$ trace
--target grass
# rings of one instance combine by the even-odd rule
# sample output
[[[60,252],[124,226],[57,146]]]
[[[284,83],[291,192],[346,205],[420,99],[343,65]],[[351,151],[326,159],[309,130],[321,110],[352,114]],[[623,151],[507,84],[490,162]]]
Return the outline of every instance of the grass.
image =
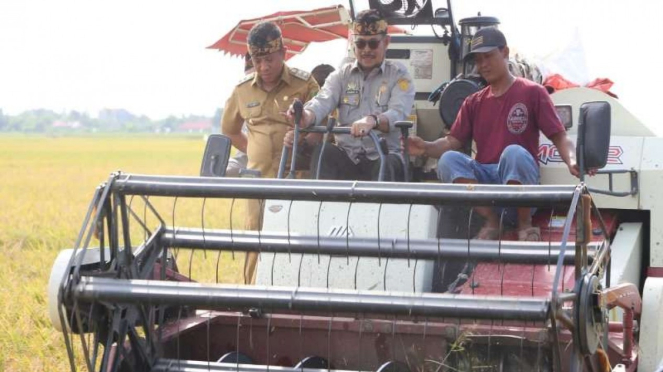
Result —
[[[120,170],[131,173],[197,175],[205,143],[200,136],[190,137],[150,137],[146,136],[49,138],[32,136],[6,136],[0,139],[0,371],[68,371],[69,364],[62,334],[53,329],[47,314],[47,284],[52,264],[59,251],[72,246],[79,230],[95,187],[107,179],[110,172]],[[184,223],[200,226],[202,209],[200,201],[182,200],[177,202],[176,214],[177,224]],[[206,227],[225,227],[227,223],[227,205],[208,201],[205,209]],[[215,257],[208,256],[195,256],[194,272],[209,279],[216,274]],[[223,281],[238,281],[242,259],[231,261],[224,257],[221,265],[224,269],[221,277]],[[178,258],[181,272],[187,273],[189,255],[187,251]],[[163,209],[172,210],[172,201],[164,201]],[[172,214],[165,217],[172,220]]]

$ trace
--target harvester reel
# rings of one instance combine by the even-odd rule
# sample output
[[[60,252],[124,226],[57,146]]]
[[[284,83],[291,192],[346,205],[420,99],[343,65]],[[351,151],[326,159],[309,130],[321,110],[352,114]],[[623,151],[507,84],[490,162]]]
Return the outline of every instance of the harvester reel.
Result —
[[[600,284],[599,269],[609,255],[609,244],[601,238],[581,244],[586,263],[576,262],[575,251],[566,247],[568,235],[559,241],[523,242],[508,240],[480,241],[465,237],[438,237],[440,213],[434,206],[471,208],[484,205],[551,207],[567,209],[565,235],[582,218],[574,215],[579,200],[592,202],[584,185],[507,187],[500,185],[407,184],[380,182],[116,175],[94,202],[110,207],[85,222],[86,230],[105,221],[99,248],[77,247],[90,256],[97,251],[100,265],[66,268],[57,306],[72,327],[62,327],[72,363],[72,370],[76,370],[72,342],[81,338],[88,370],[175,372],[194,371],[293,372],[310,369],[334,371],[423,372],[467,370],[551,371],[552,362],[566,372],[586,371],[608,330],[603,306],[612,306]],[[212,212],[228,213],[231,222],[235,199],[264,199],[261,231],[237,230],[237,220],[226,230],[213,225]],[[218,278],[230,260],[242,253],[258,254],[256,285],[222,284]],[[193,226],[176,226],[178,205],[190,202],[203,204]],[[448,271],[444,276],[464,278],[442,294],[432,291],[435,266]],[[214,274],[206,277],[194,270],[209,263]],[[565,275],[576,264],[581,267],[583,276]],[[561,284],[562,292],[551,291],[552,284]]]

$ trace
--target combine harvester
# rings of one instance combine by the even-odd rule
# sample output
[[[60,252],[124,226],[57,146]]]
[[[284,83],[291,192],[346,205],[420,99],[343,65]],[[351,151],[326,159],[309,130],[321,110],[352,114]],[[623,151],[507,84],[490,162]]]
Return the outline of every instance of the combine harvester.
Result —
[[[663,365],[663,209],[654,198],[663,179],[663,143],[614,99],[599,91],[577,87],[552,94],[570,135],[576,139],[582,169],[604,167],[596,177],[580,184],[571,177],[549,141],[541,144],[542,186],[451,185],[432,182],[401,183],[210,177],[158,176],[114,173],[95,192],[74,248],[62,252],[55,262],[49,285],[50,316],[55,327],[63,332],[73,372],[80,366],[90,371],[240,371],[245,372],[400,371],[658,371]],[[462,62],[463,47],[478,27],[495,27],[498,21],[487,16],[460,20],[461,32],[456,29],[450,5],[433,13],[431,1],[416,0],[402,6],[372,0],[370,5],[389,14],[391,24],[436,24],[443,36],[394,36],[388,56],[408,64],[417,85],[416,132],[427,140],[443,135],[461,100],[482,84]],[[479,226],[471,207],[488,206],[538,208],[533,221],[542,231],[542,242],[517,242],[508,230],[496,242],[469,239]],[[256,285],[223,284],[218,277],[241,265],[244,251],[259,253]],[[246,199],[263,200],[261,231],[244,231],[240,205]],[[207,145],[202,174],[222,174],[230,147]],[[425,162],[413,158],[413,174],[426,176]],[[438,108],[426,99],[443,81]],[[412,123],[401,124],[404,137]],[[323,133],[340,129],[312,128]],[[350,18],[342,7],[333,9]]]

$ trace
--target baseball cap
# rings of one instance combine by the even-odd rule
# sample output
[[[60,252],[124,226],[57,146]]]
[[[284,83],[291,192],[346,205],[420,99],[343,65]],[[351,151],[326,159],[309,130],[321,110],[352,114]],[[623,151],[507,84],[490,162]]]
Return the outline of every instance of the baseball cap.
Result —
[[[504,34],[496,28],[492,27],[485,27],[487,28],[482,28],[475,33],[470,43],[470,50],[464,57],[465,60],[473,59],[475,53],[486,53],[498,48],[507,46],[507,43]]]

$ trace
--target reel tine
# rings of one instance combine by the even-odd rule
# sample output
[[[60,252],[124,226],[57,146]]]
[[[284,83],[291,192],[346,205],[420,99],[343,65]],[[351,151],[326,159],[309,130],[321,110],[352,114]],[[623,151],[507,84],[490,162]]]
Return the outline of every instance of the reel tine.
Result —
[[[498,267],[500,275],[500,295],[504,296],[504,289],[503,284],[504,278],[504,274],[506,270],[506,264],[502,265],[501,255],[502,241],[503,221],[506,210],[507,209],[503,208],[500,213],[499,228],[498,252]]]
[[[80,332],[80,338],[83,351],[84,358],[89,371],[92,371],[93,369],[90,359],[89,350],[85,338],[86,336],[84,332]],[[74,299],[74,309],[73,314],[74,312],[76,320],[79,329],[82,329],[82,320],[80,315],[80,311],[78,308],[78,301]],[[74,323],[69,323],[72,324]]]
[[[531,294],[533,298],[535,296],[535,292],[534,288],[535,280],[536,266],[534,263],[532,266],[531,285]]]
[[[471,224],[473,216],[474,211],[473,207],[470,211],[468,219],[467,243],[467,259],[466,264],[468,268],[470,267],[471,243]],[[474,293],[474,280],[473,275],[470,279],[471,273],[468,272],[468,280],[472,279],[472,282],[470,286],[472,293],[473,295]],[[467,270],[470,271],[472,270]]]
[[[175,240],[177,231],[175,221],[176,206],[177,204],[178,198],[177,195],[174,199],[172,209],[172,214],[171,218],[172,222],[173,237]],[[176,262],[179,254],[179,248],[175,248],[173,253],[174,255],[174,259]]]
[[[394,315],[392,319],[392,327],[391,337],[392,341],[391,350],[391,360],[396,360],[396,316]]]
[[[366,369],[365,368],[365,358],[361,358],[362,355],[363,357],[362,350],[362,341],[364,324],[364,320],[363,315],[360,319],[359,315],[357,318],[359,322],[359,333],[358,338],[359,342],[358,349],[358,355],[360,356],[360,360],[358,368],[360,370],[368,370]]]
[[[205,231],[205,213],[206,199],[208,198],[203,198],[202,206],[201,211],[201,225],[203,244],[203,258],[207,260],[206,253],[207,251]]]
[[[143,212],[143,221],[144,219],[146,226],[147,224],[147,208],[148,210],[147,202],[144,203]],[[146,242],[148,240],[149,236],[148,232],[146,231],[144,231],[144,242]],[[146,197],[149,198],[149,197],[150,196]]]
[[[180,353],[181,349],[180,346],[181,330],[180,325],[181,327],[182,306],[179,306],[178,310],[177,325],[177,332],[176,351],[178,366],[178,368],[181,368],[181,358]]]
[[[326,288],[328,289],[330,288],[329,284],[329,280],[331,267],[331,263],[333,259],[333,256],[329,255],[328,266],[327,265],[326,278]]]
[[[265,201],[266,200],[262,199],[258,201],[259,207],[259,223],[257,231],[258,235],[258,261],[262,260],[261,259],[262,253],[262,239],[261,234],[264,216],[264,209]]]
[[[334,316],[333,312],[329,318],[328,327],[327,349],[327,361],[328,359],[327,368],[328,372],[330,372],[332,363],[332,346],[331,342],[332,324]]]
[[[271,338],[270,337],[271,323],[271,319],[272,319],[271,315],[266,315],[267,317],[267,325],[266,329],[267,333],[267,343],[266,350],[267,354],[266,361],[267,359],[266,371],[268,372],[270,371],[271,359],[270,346],[270,342]]]
[[[522,363],[524,355],[524,341],[526,338],[526,330],[527,322],[524,322],[523,326],[522,327],[522,335],[520,341],[520,352],[519,356],[521,363]],[[519,369],[522,370],[522,368]]]
[[[381,241],[380,228],[381,224],[380,223],[381,211],[383,203],[379,203],[378,211],[377,226],[377,230],[378,250],[378,267],[381,267]]]
[[[551,214],[549,219],[548,232],[548,261],[547,267],[549,272],[550,272],[551,264],[551,255],[552,235],[552,222],[554,215],[554,208],[551,208]]]
[[[349,204],[347,213],[346,218],[346,257],[347,263],[345,264],[349,265],[349,245],[350,227],[349,220],[351,209],[353,204],[352,200]]]
[[[357,287],[358,270],[361,257],[362,256],[358,256],[357,259],[356,266],[355,264],[354,281],[354,289],[357,290],[358,286]]]
[[[229,220],[230,235],[231,245],[231,256],[233,261],[235,260],[234,241],[233,217],[234,206],[236,198],[233,198],[231,202]]]
[[[413,205],[411,203],[409,206],[407,220],[407,227],[406,229],[407,237],[408,258],[407,256],[408,269],[410,266],[410,253],[411,255],[410,246],[410,229],[411,213]]]
[[[208,372],[211,368],[211,347],[210,332],[211,324],[212,310],[208,310],[208,317],[206,323],[206,329],[207,343],[206,348],[207,354],[207,358]]]
[[[491,319],[489,331],[488,336],[487,355],[487,359],[489,362],[492,361],[491,356],[492,348],[491,350],[492,344],[492,338],[494,322],[494,319]]]
[[[222,251],[220,249],[217,253],[216,265],[215,272],[215,281],[217,285],[219,282],[219,269],[221,254]]]
[[[188,275],[189,278],[192,279],[192,270],[193,260],[194,250],[192,249],[191,248],[189,258]]]
[[[291,234],[290,223],[291,219],[290,219],[292,208],[293,200],[290,200],[287,217],[287,230],[288,250],[288,259],[290,264],[291,262],[291,252],[290,248],[291,242],[290,237],[291,239]],[[273,256],[276,257],[276,256],[277,255]]]
[[[276,252],[275,254],[274,252],[273,257],[270,270],[270,282],[273,287],[274,285],[274,275],[275,269],[274,271],[276,260]]]
[[[387,291],[387,273],[389,261],[389,257],[387,257],[386,260],[384,269],[383,274],[383,290],[386,291]],[[394,249],[396,240],[394,238],[391,243],[392,243],[392,250]]]
[[[320,201],[318,209],[317,220],[317,246],[318,250],[317,252],[318,264],[320,264],[320,218],[321,210],[323,202],[321,201]]]
[[[301,272],[302,268],[303,260],[305,256],[306,255],[302,254],[300,256],[299,268],[298,270],[297,283],[297,287],[301,287]]]
[[[416,275],[417,267],[419,259],[415,259],[415,262],[414,266],[412,282],[413,288],[413,293],[417,292],[416,291]]]
[[[303,313],[300,313],[299,324],[299,330],[298,328],[299,337],[298,337],[300,341],[299,344],[299,358],[298,358],[300,361],[304,359],[303,346],[303,336],[302,332],[303,326]],[[302,372],[303,372],[304,367],[302,363],[302,365]]]
[[[238,311],[237,316],[236,337],[236,355],[239,356],[240,335],[241,317],[243,316]],[[236,368],[237,372],[239,372],[239,357],[237,357],[236,360]]]
[[[542,354],[541,346],[544,340],[542,340],[543,336],[543,332],[539,332],[538,337],[539,335],[539,338],[537,344],[537,356],[536,360],[537,368],[537,372],[541,372]]]

